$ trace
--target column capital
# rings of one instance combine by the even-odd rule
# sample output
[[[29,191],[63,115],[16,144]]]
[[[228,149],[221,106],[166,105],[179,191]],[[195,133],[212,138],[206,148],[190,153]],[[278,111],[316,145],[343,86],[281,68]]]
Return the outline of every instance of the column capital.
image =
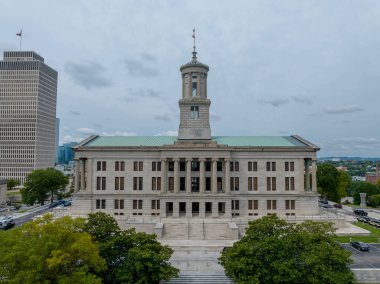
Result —
[[[219,161],[219,158],[212,158],[212,160],[211,158],[212,162],[216,162]]]
[[[179,162],[180,160],[180,158],[176,157],[174,158],[173,159],[174,162]]]
[[[206,160],[206,158],[199,158],[198,160],[201,162],[205,162]]]
[[[186,162],[192,162],[193,160],[193,158],[186,158]]]
[[[231,158],[224,158],[225,163],[226,162],[230,162],[231,160]]]
[[[160,159],[162,162],[166,162],[167,160],[167,158],[162,158]]]

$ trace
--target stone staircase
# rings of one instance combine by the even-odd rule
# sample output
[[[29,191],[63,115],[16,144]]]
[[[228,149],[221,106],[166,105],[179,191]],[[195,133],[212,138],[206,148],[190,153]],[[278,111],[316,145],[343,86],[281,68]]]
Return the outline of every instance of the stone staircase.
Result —
[[[204,229],[205,227],[205,239],[210,240],[227,240],[231,239],[230,229],[229,228],[228,224],[224,223],[206,223]]]
[[[224,275],[180,275],[179,277],[171,280],[162,282],[164,284],[190,284],[188,283],[195,284],[234,284],[231,279]]]
[[[192,240],[203,240],[204,238],[204,224],[202,223],[189,223],[189,239]]]
[[[188,224],[186,223],[166,223],[164,224],[163,235],[163,239],[183,240],[187,240],[188,238]]]

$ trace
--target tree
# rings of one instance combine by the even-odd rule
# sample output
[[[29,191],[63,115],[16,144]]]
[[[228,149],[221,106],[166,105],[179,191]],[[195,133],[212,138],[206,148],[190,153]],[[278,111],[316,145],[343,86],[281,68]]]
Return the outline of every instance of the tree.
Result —
[[[169,280],[178,275],[178,269],[172,267],[168,261],[173,251],[167,246],[162,246],[156,239],[155,235],[137,232],[133,229],[122,231],[113,217],[101,212],[89,214],[88,220],[85,226],[85,231],[91,234],[94,240],[99,242],[100,252],[101,256],[106,260],[107,265],[107,269],[102,275],[103,279],[105,283],[159,283],[160,280]]]
[[[16,186],[20,185],[20,184],[19,180],[12,179],[8,179],[7,182],[7,190],[13,190]]]
[[[367,195],[366,197],[368,201],[370,197],[370,196],[378,194],[380,194],[380,190],[374,185],[370,183],[366,182],[357,182],[353,185],[355,185],[355,188],[353,192],[354,204],[355,204],[359,205],[361,202],[360,193],[366,193]]]
[[[231,247],[223,251],[219,260],[225,270],[226,275],[237,283],[354,283],[354,276],[348,266],[352,262],[349,252],[343,249],[334,239],[334,230],[331,223],[307,221],[301,224],[292,224],[280,219],[274,214],[249,223],[245,236]]]
[[[343,171],[338,171],[339,175],[339,179],[337,190],[337,192],[340,198],[346,197],[348,194],[348,190],[351,186],[351,178],[349,174],[347,172]]]
[[[50,194],[52,203],[53,201],[54,194],[58,194],[62,190],[63,190],[68,183],[68,178],[59,171],[53,168],[49,168],[47,169],[41,169],[35,170],[28,175],[23,189],[21,189],[22,198],[24,203],[32,205],[36,202],[40,203],[43,206],[45,201]]]
[[[331,164],[327,163],[323,163],[318,166],[317,173],[317,184],[319,192],[323,197],[329,200],[336,202],[340,202],[341,197],[338,192],[339,178],[340,175],[338,170]]]
[[[11,283],[101,283],[101,279],[96,274],[105,269],[105,261],[100,257],[98,245],[91,241],[91,236],[87,233],[83,232],[84,219],[65,217],[53,221],[51,215],[45,215],[44,217],[35,221],[27,223],[20,227],[17,227],[11,230],[0,232],[0,279],[6,279]]]

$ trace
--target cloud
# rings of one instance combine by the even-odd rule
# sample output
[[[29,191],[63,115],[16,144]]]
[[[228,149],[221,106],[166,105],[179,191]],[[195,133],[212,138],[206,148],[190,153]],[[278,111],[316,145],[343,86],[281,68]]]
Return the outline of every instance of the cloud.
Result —
[[[104,74],[106,70],[103,66],[95,62],[88,61],[83,63],[79,63],[67,62],[64,66],[64,71],[79,85],[87,89],[98,87],[107,87],[113,85],[113,82],[107,78]]]
[[[83,140],[88,137],[86,137],[78,136],[66,135],[62,138],[61,143],[78,142],[83,141]]]
[[[210,114],[210,118],[214,121],[219,121],[223,118],[221,116],[211,111]]]
[[[275,99],[271,99],[261,100],[258,102],[261,104],[266,104],[271,105],[275,107],[277,107],[281,105],[287,104],[289,101],[288,99],[284,98],[279,98]]]
[[[161,96],[161,93],[158,91],[151,89],[139,89],[127,88],[127,96],[123,97],[123,100],[130,101],[136,101],[141,98],[157,98]]]
[[[77,111],[73,110],[70,110],[68,113],[71,115],[80,115],[81,113]]]
[[[131,60],[127,59],[129,60],[125,60],[125,64],[127,69],[128,70],[130,75],[136,77],[155,77],[159,75],[159,73],[156,69],[146,66],[145,65],[143,62],[135,60]]]
[[[376,138],[372,137],[342,137],[340,138],[333,139],[335,140],[333,141],[340,142],[353,144],[357,143],[370,145],[379,144],[380,144],[380,140]]]
[[[170,114],[166,113],[164,114],[155,116],[154,118],[157,120],[163,121],[167,122],[172,120],[171,119]]]
[[[141,58],[147,61],[156,61],[156,57],[153,56],[153,55],[146,53],[142,53],[140,56]]]
[[[297,103],[309,105],[313,104],[313,102],[311,98],[306,96],[293,96],[292,99]]]
[[[324,109],[324,113],[329,114],[340,114],[351,113],[363,111],[363,109],[357,106],[342,106],[344,107],[330,108],[326,108]]]
[[[89,134],[87,135],[93,134],[97,134],[97,131],[93,130],[95,129],[88,128],[82,127],[84,128],[79,128],[75,130],[78,132],[84,134]]]
[[[169,131],[164,131],[157,134],[154,136],[178,136],[178,131],[167,130]]]

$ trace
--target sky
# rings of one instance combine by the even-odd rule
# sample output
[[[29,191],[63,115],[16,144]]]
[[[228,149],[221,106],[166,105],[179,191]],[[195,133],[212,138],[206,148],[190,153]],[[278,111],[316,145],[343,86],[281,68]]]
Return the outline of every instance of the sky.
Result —
[[[181,78],[179,66],[191,60],[192,43],[192,29],[196,28],[196,44],[199,61],[210,66],[208,77],[208,95],[211,100],[211,120],[212,136],[281,136],[297,134],[321,147],[318,156],[347,156],[380,157],[380,1],[312,0],[285,1],[163,0],[142,1],[59,0],[0,0],[0,52],[19,49],[19,39],[16,35],[22,28],[23,36],[22,49],[35,51],[45,58],[45,63],[59,72],[57,114],[60,119],[60,143],[79,141],[93,134],[106,135],[176,135],[179,124],[179,112],[178,101],[181,96]]]

